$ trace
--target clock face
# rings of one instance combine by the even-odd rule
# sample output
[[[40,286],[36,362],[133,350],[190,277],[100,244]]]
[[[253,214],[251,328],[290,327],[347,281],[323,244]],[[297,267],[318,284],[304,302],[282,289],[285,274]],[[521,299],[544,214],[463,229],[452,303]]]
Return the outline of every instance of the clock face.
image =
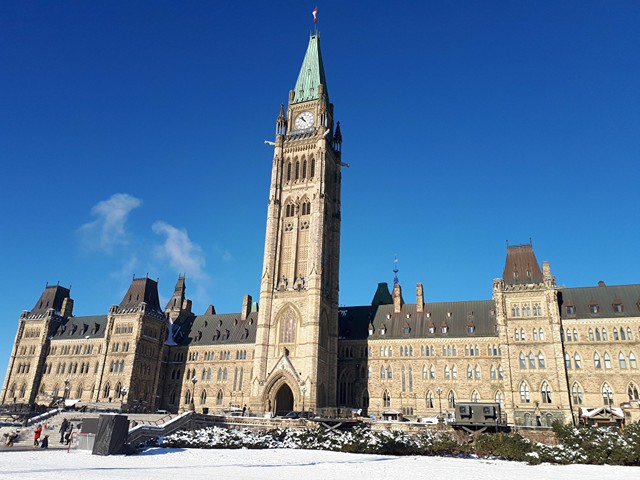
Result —
[[[298,130],[309,128],[313,126],[314,118],[313,112],[306,111],[301,113],[296,117],[295,122],[295,128]]]

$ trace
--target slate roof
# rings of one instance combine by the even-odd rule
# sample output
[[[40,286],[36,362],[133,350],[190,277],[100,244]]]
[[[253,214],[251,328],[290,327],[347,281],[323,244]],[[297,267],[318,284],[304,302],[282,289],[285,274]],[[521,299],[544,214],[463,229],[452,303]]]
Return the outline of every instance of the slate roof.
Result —
[[[624,317],[640,317],[640,284],[627,285],[603,286],[571,288],[561,288],[559,294],[560,311],[562,319],[582,319]],[[591,313],[590,304],[598,305],[598,313]],[[622,305],[622,312],[616,312],[614,308],[615,303]],[[567,311],[567,306],[572,306],[574,313],[570,315]]]
[[[157,312],[162,312],[159,302],[158,289],[158,285],[156,281],[155,281],[145,277],[141,278],[134,278],[129,288],[119,306],[121,310],[127,310],[135,308],[141,303],[145,302],[148,308]]]
[[[47,286],[39,299],[30,312],[30,315],[45,314],[51,307],[57,312],[61,311],[64,299],[70,297],[70,289],[56,285],[54,286]]]
[[[525,244],[523,245],[515,245],[507,247],[507,255],[505,263],[505,267],[503,273],[503,279],[506,284],[524,284],[539,283],[543,282],[543,276],[536,258],[531,244]]]
[[[53,340],[92,339],[99,338],[103,338],[105,333],[107,320],[107,315],[99,315],[95,316],[71,317],[65,322],[61,323],[53,333]]]
[[[416,304],[406,304],[402,306],[401,313],[393,314],[393,305],[349,307],[340,307],[339,312],[339,339],[344,340],[384,339],[419,338],[451,338],[496,337],[495,318],[495,309],[493,300],[426,303],[422,313],[416,313]],[[368,331],[370,322],[373,326],[374,334],[369,336]],[[385,329],[385,334],[381,336],[380,329],[384,323]],[[473,326],[473,333],[467,333],[467,326]],[[447,333],[442,333],[443,325],[447,325]],[[428,333],[432,325],[435,333]],[[409,327],[409,332],[405,335],[404,328]]]
[[[251,312],[245,320],[241,320],[241,313],[188,316],[178,327],[174,323],[174,341],[179,345],[188,345],[192,346],[205,345],[244,344],[255,343],[258,312]]]
[[[291,103],[293,104],[318,99],[318,85],[323,84],[324,90],[328,100],[328,92],[322,58],[320,47],[320,39],[318,33],[310,37],[308,46],[299,74],[294,90],[294,99]]]

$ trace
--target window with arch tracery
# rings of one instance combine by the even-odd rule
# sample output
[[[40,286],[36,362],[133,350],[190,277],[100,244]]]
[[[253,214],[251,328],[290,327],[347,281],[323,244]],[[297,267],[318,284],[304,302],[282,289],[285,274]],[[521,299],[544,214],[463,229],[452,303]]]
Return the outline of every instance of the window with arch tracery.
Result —
[[[391,397],[389,392],[387,391],[389,390],[385,390],[383,394],[383,407],[385,408],[389,408],[391,405]]]
[[[520,393],[520,401],[523,403],[530,403],[530,389],[528,384],[526,381],[522,381],[520,385],[519,391]]]
[[[542,403],[547,403],[547,404],[552,402],[551,389],[550,385],[545,381],[544,381],[541,386],[541,391]]]
[[[471,395],[471,402],[472,402],[476,403],[480,401],[480,397],[478,391],[476,390],[474,390]]]
[[[450,390],[447,396],[447,400],[449,408],[455,408],[456,403],[456,399],[455,394],[453,390]]]
[[[630,383],[628,389],[628,396],[630,401],[638,400],[640,399],[639,392],[637,387],[634,383]]]
[[[205,405],[206,404],[207,396],[206,390],[202,390],[200,397],[200,403],[201,405]]]
[[[574,404],[577,405],[581,405],[583,402],[583,392],[582,388],[578,383],[574,383],[572,387],[572,399]]]
[[[609,406],[613,405],[613,391],[606,381],[603,385],[601,390],[602,394],[603,403]]]
[[[426,408],[434,408],[434,398],[433,394],[430,389],[426,395]]]
[[[296,338],[297,318],[295,312],[290,307],[285,310],[281,316],[280,323],[280,343],[294,343]]]
[[[222,390],[219,390],[217,394],[216,400],[216,404],[218,405],[222,405],[224,396]]]

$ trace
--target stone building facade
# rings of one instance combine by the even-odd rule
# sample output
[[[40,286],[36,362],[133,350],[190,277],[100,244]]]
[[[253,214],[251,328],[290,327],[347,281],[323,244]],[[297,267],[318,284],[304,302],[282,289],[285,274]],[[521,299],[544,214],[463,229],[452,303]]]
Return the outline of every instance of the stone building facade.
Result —
[[[122,402],[135,409],[176,411],[189,408],[211,413],[246,406],[255,412],[280,412],[336,406],[360,408],[375,416],[398,412],[410,418],[433,416],[451,410],[458,401],[498,401],[510,424],[548,425],[555,419],[570,423],[582,406],[616,405],[639,399],[640,379],[636,356],[640,354],[640,285],[558,288],[547,261],[540,266],[530,244],[509,246],[502,278],[494,280],[491,300],[430,303],[421,283],[416,286],[415,303],[406,304],[396,275],[391,293],[386,283],[379,284],[369,305],[338,308],[342,143],[339,121],[334,126],[334,108],[330,102],[318,36],[312,34],[294,90],[277,116],[259,305],[247,294],[238,313],[218,314],[211,305],[203,315],[193,313],[184,277],[179,278],[166,308],[161,309],[156,282],[147,278],[135,278],[121,302],[102,315],[75,317],[69,289],[48,285],[34,307],[21,315],[5,381],[0,392],[0,403],[49,404],[52,398],[63,397],[84,402]]]

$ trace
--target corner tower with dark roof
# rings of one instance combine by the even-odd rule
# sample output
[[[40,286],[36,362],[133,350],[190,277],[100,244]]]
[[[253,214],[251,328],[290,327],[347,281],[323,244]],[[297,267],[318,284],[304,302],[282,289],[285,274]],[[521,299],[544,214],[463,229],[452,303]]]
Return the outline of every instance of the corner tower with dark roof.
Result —
[[[281,412],[305,407],[311,409],[335,404],[337,353],[338,279],[340,237],[341,134],[334,127],[333,106],[330,102],[321,52],[319,34],[311,35],[294,89],[290,91],[286,111],[282,108],[276,122],[276,133],[268,208],[259,317],[256,339],[252,400],[254,409]]]
[[[518,424],[531,425],[542,425],[542,420],[551,418],[565,423],[571,421],[572,417],[561,337],[562,326],[558,304],[558,289],[547,262],[543,262],[543,269],[539,266],[531,244],[508,246],[503,277],[493,281],[493,296],[496,308],[496,322],[501,345],[502,362],[511,368],[505,368],[504,383],[507,394],[504,403],[507,416]]]

